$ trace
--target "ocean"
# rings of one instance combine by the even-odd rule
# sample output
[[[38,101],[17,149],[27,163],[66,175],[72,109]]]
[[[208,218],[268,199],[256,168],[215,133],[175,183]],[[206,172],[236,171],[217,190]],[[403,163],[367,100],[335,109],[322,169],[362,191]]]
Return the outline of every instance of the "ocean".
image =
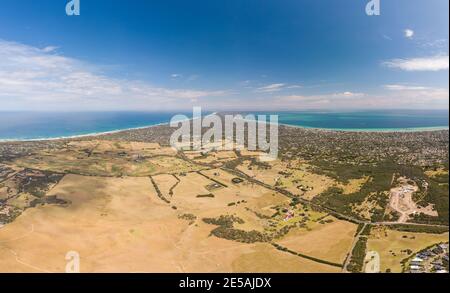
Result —
[[[137,128],[157,125],[163,123],[169,122],[174,115],[182,114],[192,118],[192,113],[177,113],[161,112],[157,113],[141,112],[72,112],[68,113],[44,112],[0,112],[0,140],[32,140],[62,138],[109,132]]]
[[[279,123],[308,128],[313,128],[334,130],[351,131],[408,131],[448,129],[449,125],[449,110],[387,110],[385,111],[329,112],[292,112],[274,113],[279,115]]]
[[[182,114],[192,118],[192,113],[146,112],[75,112],[71,113],[15,112],[0,112],[0,140],[25,140],[48,139],[77,136],[137,128],[155,125],[168,122],[175,114]],[[448,129],[449,123],[449,110],[390,110],[386,111],[329,112],[308,111],[298,112],[257,112],[253,114],[272,114],[279,115],[279,123],[301,127],[348,131],[406,131]]]

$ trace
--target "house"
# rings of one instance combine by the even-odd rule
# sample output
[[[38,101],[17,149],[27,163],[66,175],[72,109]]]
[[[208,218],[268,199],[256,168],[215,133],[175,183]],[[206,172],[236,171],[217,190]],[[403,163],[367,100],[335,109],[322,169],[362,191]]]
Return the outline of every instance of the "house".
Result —
[[[284,221],[288,221],[293,218],[294,218],[295,215],[294,212],[290,211],[288,211],[285,216],[285,217]]]
[[[438,246],[438,247],[435,248],[431,251],[436,254],[440,254],[444,252],[444,250]]]
[[[239,184],[243,182],[244,181],[240,178],[233,178],[232,181],[232,183],[237,184]]]
[[[422,272],[422,267],[416,266],[410,266],[409,269],[411,272],[411,273],[416,272],[420,272],[418,273]]]
[[[447,244],[440,244],[439,247],[445,251],[448,251],[449,245]]]

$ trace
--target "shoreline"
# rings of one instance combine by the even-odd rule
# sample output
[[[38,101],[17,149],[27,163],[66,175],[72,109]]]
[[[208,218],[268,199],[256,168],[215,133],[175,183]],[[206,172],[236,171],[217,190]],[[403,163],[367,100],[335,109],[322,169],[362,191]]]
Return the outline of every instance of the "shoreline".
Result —
[[[333,132],[362,133],[411,133],[430,132],[450,130],[450,126],[439,126],[423,127],[401,128],[381,128],[367,129],[361,128],[363,129],[354,128],[350,129],[330,128],[322,128],[303,126],[279,123],[279,125],[288,127],[297,128],[308,130],[325,131]]]
[[[39,142],[48,141],[67,140],[81,138],[90,137],[101,136],[118,133],[127,131],[140,130],[149,128],[154,127],[166,125],[170,123],[171,122],[164,122],[162,123],[161,123],[150,125],[130,128],[113,130],[109,131],[85,134],[74,135],[68,136],[55,137],[47,138],[22,139],[0,139],[0,143],[11,142],[9,143],[20,142]]]
[[[0,143],[5,143],[10,142],[8,143],[29,142],[41,142],[50,141],[67,140],[80,138],[91,137],[101,136],[118,133],[129,131],[146,129],[159,126],[170,125],[171,121],[166,122],[162,122],[155,124],[143,126],[129,128],[119,129],[101,132],[96,132],[85,134],[66,136],[46,138],[24,139],[0,139]],[[206,117],[217,114],[217,112],[212,113],[205,116]],[[185,120],[179,120],[178,122],[187,121]],[[186,120],[191,120],[194,118],[189,118]]]
[[[298,128],[306,130],[319,131],[333,132],[342,133],[381,133],[385,134],[390,133],[414,133],[427,132],[444,131],[449,130],[449,126],[418,127],[408,128],[395,128],[373,129],[348,129],[320,128],[296,125],[281,123],[278,125],[293,128]],[[0,143],[9,143],[32,142],[41,142],[50,141],[67,140],[81,138],[101,136],[136,130],[140,130],[147,129],[160,126],[169,125],[170,121],[145,126],[135,127],[131,128],[119,129],[109,131],[75,135],[56,137],[43,138],[25,139],[0,139]]]

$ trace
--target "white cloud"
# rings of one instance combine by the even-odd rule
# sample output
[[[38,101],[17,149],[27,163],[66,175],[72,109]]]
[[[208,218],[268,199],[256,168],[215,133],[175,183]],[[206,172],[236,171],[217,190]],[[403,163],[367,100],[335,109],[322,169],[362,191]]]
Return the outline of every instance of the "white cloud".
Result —
[[[420,86],[415,86],[396,84],[391,84],[387,85],[384,85],[384,88],[389,90],[396,91],[410,91],[427,90],[431,88]]]
[[[299,85],[291,85],[286,88],[288,89],[296,89],[303,88],[303,86]]]
[[[421,42],[420,45],[421,46],[425,48],[436,49],[443,51],[449,51],[447,50],[449,49],[445,50],[445,48],[448,48],[448,42],[449,44],[448,39],[442,38],[443,39],[438,39],[430,41],[425,42]]]
[[[383,65],[392,68],[400,69],[406,71],[432,71],[449,70],[449,55],[443,56],[439,55],[437,56],[421,58],[401,59],[396,59],[384,62],[383,61]]]
[[[400,84],[389,84],[384,87],[385,93],[377,95],[348,91],[323,94],[303,95],[286,95],[303,86],[286,83],[274,83],[256,89],[256,93],[247,92],[248,96],[242,96],[230,90],[206,90],[186,88],[172,88],[157,86],[145,81],[114,78],[101,71],[97,66],[58,54],[56,47],[39,48],[0,40],[0,110],[169,110],[188,109],[195,104],[214,110],[226,109],[243,110],[293,109],[384,108],[448,108],[448,89],[442,89]],[[416,59],[403,60],[399,63],[405,68],[410,68],[412,64],[406,65],[407,61],[414,63]],[[448,56],[446,56],[446,66],[448,70]],[[244,86],[251,82],[243,82]],[[437,59],[442,57],[431,57]],[[257,93],[268,93],[263,95]]]
[[[334,93],[334,97],[343,97],[347,98],[352,97],[362,97],[366,95],[364,93],[360,93],[348,92],[349,91],[341,93],[335,94]]]
[[[218,90],[174,89],[156,86],[143,81],[122,79],[109,77],[98,70],[93,65],[84,63],[78,60],[55,54],[56,47],[47,47],[42,49],[13,42],[9,42],[0,40],[0,101],[3,109],[26,109],[83,110],[87,109],[92,110],[128,109],[130,110],[174,108],[189,108],[197,99],[228,95],[230,91]]]
[[[44,48],[41,50],[45,53],[48,53],[56,51],[58,48],[59,47],[53,46],[48,46]]]
[[[409,39],[412,39],[415,33],[412,29],[405,29],[404,32],[404,36]]]
[[[350,100],[363,98],[367,94],[347,91],[345,92],[333,93],[329,94],[315,95],[291,95],[278,97],[277,100],[280,102],[287,102],[289,105],[289,102],[305,102],[309,104],[328,104],[334,101],[339,102]]]
[[[257,91],[258,92],[268,93],[275,92],[282,90],[285,85],[284,83],[274,83],[276,84],[272,84],[262,87],[258,88]]]
[[[181,74],[173,73],[175,74],[171,74],[171,78],[175,79],[180,78],[183,76]]]
[[[383,87],[389,91],[379,94],[370,94],[354,92],[345,92],[315,95],[290,95],[277,97],[273,102],[272,107],[286,110],[319,109],[329,110],[332,109],[423,109],[443,109],[448,108],[448,101],[449,93],[448,89],[417,87],[410,87],[399,85],[388,85]]]
[[[288,89],[298,89],[303,87],[300,85],[289,85],[285,83],[275,83],[265,86],[261,87],[256,89],[256,92],[261,93],[270,93],[277,92]]]

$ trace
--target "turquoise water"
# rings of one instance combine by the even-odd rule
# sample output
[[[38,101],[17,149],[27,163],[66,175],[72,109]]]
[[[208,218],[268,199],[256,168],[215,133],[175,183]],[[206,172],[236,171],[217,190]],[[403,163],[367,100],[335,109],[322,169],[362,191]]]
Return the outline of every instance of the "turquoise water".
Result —
[[[449,123],[449,110],[390,110],[388,111],[369,111],[347,112],[292,112],[272,113],[279,115],[279,123],[284,124],[309,128],[314,128],[336,130],[371,131],[410,131],[429,130],[448,129]]]
[[[166,112],[162,113],[138,112],[94,112],[52,113],[16,112],[0,112],[0,140],[22,140],[45,139],[76,136],[99,133],[150,126],[168,122],[176,114],[183,114],[191,118],[192,113],[172,113]],[[338,130],[376,131],[408,131],[427,130],[448,129],[449,123],[449,110],[422,110],[418,111],[406,110],[390,111],[329,112],[256,112],[252,114],[274,114],[279,115],[279,123],[302,127]]]

